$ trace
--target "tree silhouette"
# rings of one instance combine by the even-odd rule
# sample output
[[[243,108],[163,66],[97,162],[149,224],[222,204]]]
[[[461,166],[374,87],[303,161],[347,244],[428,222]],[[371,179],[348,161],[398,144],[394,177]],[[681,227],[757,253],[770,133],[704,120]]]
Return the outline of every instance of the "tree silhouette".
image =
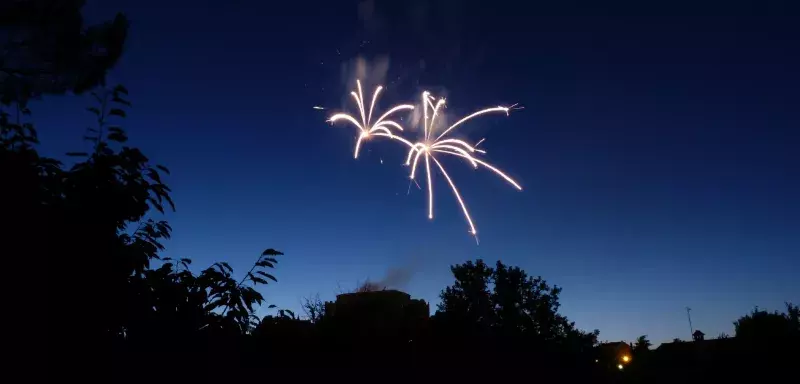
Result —
[[[633,353],[639,355],[648,352],[652,344],[647,338],[647,335],[640,335],[636,340],[633,347]]]
[[[499,261],[493,269],[479,259],[450,267],[456,282],[442,291],[436,317],[450,329],[475,335],[490,335],[506,340],[525,339],[543,342],[554,342],[575,347],[580,350],[591,348],[597,341],[598,330],[587,334],[575,328],[574,322],[570,322],[566,317],[558,313],[561,287],[551,286],[541,277],[529,277],[526,272],[517,267],[509,267]]]
[[[115,65],[122,53],[129,23],[123,14],[117,14],[113,20],[99,25],[85,26],[80,12],[85,2],[81,0],[16,0],[3,2],[0,6],[0,27],[3,31],[2,52],[0,56],[0,103],[7,104],[15,101],[24,105],[30,98],[45,94],[62,94],[69,91],[81,93],[103,84],[108,70]]]
[[[325,308],[325,304],[320,298],[319,293],[316,296],[303,298],[301,306],[306,317],[311,323],[317,323],[323,319],[326,313]]]
[[[763,310],[759,310],[757,307],[749,314],[743,316],[734,322],[736,337],[749,340],[766,340],[800,336],[800,322],[798,319],[798,306],[786,302],[786,313],[782,313],[775,311],[771,313]]]
[[[483,260],[479,259],[474,263],[470,261],[460,265],[451,266],[451,271],[456,279],[454,285],[446,287],[440,294],[441,301],[438,305],[436,316],[446,322],[451,326],[455,325],[460,332],[479,333],[487,333],[496,322],[489,286],[495,270],[485,264]]]

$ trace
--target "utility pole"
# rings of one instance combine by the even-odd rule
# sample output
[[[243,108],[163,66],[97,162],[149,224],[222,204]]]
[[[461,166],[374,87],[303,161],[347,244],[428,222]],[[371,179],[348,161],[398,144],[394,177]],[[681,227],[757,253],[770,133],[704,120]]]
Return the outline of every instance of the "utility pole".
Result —
[[[686,309],[688,320],[690,327],[691,336],[693,339],[693,333],[694,333],[690,314],[691,308],[687,306]]]

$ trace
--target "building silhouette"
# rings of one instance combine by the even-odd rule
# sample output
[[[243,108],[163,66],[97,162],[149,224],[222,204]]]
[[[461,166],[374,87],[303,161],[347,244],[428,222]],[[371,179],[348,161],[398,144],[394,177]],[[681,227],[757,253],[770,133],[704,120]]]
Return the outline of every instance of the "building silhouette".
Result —
[[[396,290],[385,289],[341,294],[336,296],[336,302],[325,302],[325,320],[335,326],[339,337],[349,339],[360,344],[369,343],[409,342],[425,328],[430,315],[429,303],[420,299],[412,299],[409,294]]]

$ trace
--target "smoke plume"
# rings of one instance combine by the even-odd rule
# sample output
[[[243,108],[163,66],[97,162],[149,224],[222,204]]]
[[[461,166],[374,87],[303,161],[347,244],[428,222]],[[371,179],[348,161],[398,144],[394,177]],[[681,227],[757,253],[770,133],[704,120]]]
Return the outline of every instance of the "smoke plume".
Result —
[[[410,268],[391,267],[387,271],[385,275],[382,279],[376,281],[372,281],[368,279],[358,286],[355,292],[369,292],[390,289],[407,290],[413,275],[413,270]]]
[[[388,56],[380,56],[368,62],[365,58],[359,56],[342,65],[342,80],[346,89],[354,89],[356,80],[360,80],[365,90],[371,90],[373,86],[382,85],[385,83],[389,67],[389,60]]]
[[[413,275],[413,271],[409,268],[403,268],[393,267],[388,269],[385,275],[381,281],[376,282],[377,285],[388,288],[402,289],[406,289],[410,282]]]

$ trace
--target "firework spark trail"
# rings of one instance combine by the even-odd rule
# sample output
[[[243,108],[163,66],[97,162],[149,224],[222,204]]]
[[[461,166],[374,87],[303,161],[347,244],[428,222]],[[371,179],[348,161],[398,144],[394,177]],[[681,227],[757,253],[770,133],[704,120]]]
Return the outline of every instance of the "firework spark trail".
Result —
[[[469,214],[468,210],[458,191],[458,190],[454,183],[447,173],[444,168],[438,160],[434,157],[433,159],[450,185],[454,194],[458,201],[461,207],[467,221],[471,229],[471,234],[476,236],[477,232]]]
[[[336,121],[343,120],[349,122],[357,127],[360,132],[354,150],[354,158],[358,159],[358,156],[362,141],[369,139],[372,136],[385,136],[391,139],[398,139],[391,132],[390,127],[403,131],[402,126],[396,122],[391,120],[385,119],[397,111],[414,109],[414,106],[406,104],[395,106],[381,116],[374,125],[370,126],[372,116],[375,104],[383,87],[378,85],[373,94],[368,113],[365,111],[363,94],[360,80],[357,80],[357,88],[358,94],[354,91],[350,93],[354,99],[359,109],[361,122],[351,115],[344,113],[335,114],[329,118],[328,122],[335,123]]]
[[[477,239],[477,230],[466,206],[457,187],[446,171],[444,167],[433,154],[452,155],[466,159],[475,168],[483,166],[491,170],[519,190],[523,189],[516,181],[497,168],[486,162],[476,158],[473,153],[485,154],[486,151],[475,148],[485,140],[483,138],[473,146],[463,140],[443,137],[460,125],[473,118],[485,114],[495,112],[504,112],[508,115],[509,110],[517,106],[505,107],[500,106],[477,111],[459,120],[446,129],[433,140],[431,138],[440,107],[444,105],[445,99],[438,99],[434,105],[434,98],[426,90],[422,95],[423,110],[424,114],[423,141],[414,143],[401,138],[396,138],[409,147],[405,165],[411,165],[410,180],[415,181],[417,164],[421,156],[425,156],[426,176],[428,184],[428,218],[433,219],[433,193],[432,176],[430,168],[430,159],[434,162],[446,179],[461,208],[470,229],[470,233]],[[428,107],[433,111],[429,120]]]
[[[335,114],[328,120],[333,123],[341,119],[351,123],[361,131],[355,146],[354,158],[358,158],[361,142],[373,136],[386,137],[401,142],[409,147],[405,165],[411,167],[408,194],[412,181],[421,189],[415,178],[416,170],[420,157],[424,156],[426,177],[428,185],[428,217],[433,220],[433,178],[430,164],[432,159],[447,181],[460,206],[470,229],[469,233],[478,241],[477,230],[461,195],[456,185],[434,154],[451,155],[465,159],[476,169],[480,166],[486,167],[517,189],[522,190],[521,186],[504,172],[490,164],[477,158],[475,154],[485,154],[486,151],[476,148],[486,139],[482,139],[473,145],[463,140],[444,137],[450,132],[462,124],[477,116],[494,112],[505,112],[507,116],[511,109],[523,109],[515,104],[509,107],[498,106],[474,112],[451,125],[435,138],[431,140],[439,110],[445,103],[445,99],[436,99],[426,91],[422,93],[423,115],[423,139],[419,142],[412,142],[392,133],[391,128],[403,131],[402,126],[394,121],[385,119],[399,110],[414,109],[413,105],[404,104],[391,108],[377,119],[376,123],[371,125],[374,107],[383,86],[378,86],[374,91],[368,113],[365,109],[361,83],[357,79],[357,92],[350,92],[359,109],[361,121],[350,115],[343,113]],[[432,114],[427,111],[430,107]]]
[[[472,114],[468,116],[463,118],[452,125],[443,132],[437,137],[435,141],[437,141],[459,125],[466,121],[467,121],[474,117],[487,113],[500,111],[504,112],[508,115],[509,108],[507,107],[497,106],[499,107],[490,108],[479,111]]]
[[[470,156],[466,156],[460,153],[456,153],[439,149],[435,149],[434,152],[444,153],[453,155],[465,158],[474,163],[480,164],[487,168],[491,170],[504,179],[510,184],[520,191],[523,189],[518,183],[501,171],[495,167],[485,162]],[[477,168],[477,166],[474,167]]]

